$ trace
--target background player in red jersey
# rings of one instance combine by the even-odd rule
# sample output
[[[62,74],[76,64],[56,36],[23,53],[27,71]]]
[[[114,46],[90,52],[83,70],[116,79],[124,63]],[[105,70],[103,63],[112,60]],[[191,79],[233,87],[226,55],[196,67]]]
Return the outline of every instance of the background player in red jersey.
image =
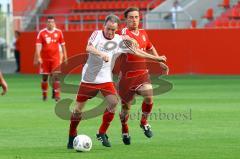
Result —
[[[41,85],[43,98],[44,102],[47,98],[48,84],[48,79],[49,75],[52,75],[53,83],[53,96],[52,96],[57,102],[60,98],[60,83],[58,77],[58,73],[60,73],[60,69],[56,69],[60,64],[60,52],[59,45],[61,46],[63,55],[63,61],[67,62],[67,55],[64,38],[63,37],[62,31],[56,28],[55,26],[56,26],[54,18],[54,17],[48,17],[47,20],[47,27],[43,29],[38,33],[36,43],[36,50],[34,62],[35,65],[40,65],[40,74],[42,74],[42,81]]]
[[[132,100],[134,99],[134,95],[136,94],[140,95],[144,97],[144,101],[142,103],[142,115],[141,119],[140,126],[144,131],[144,134],[150,139],[153,135],[151,128],[147,121],[148,116],[151,112],[153,104],[153,97],[152,99],[153,94],[152,87],[148,72],[146,65],[145,59],[136,56],[132,54],[126,54],[122,56],[120,72],[121,76],[119,82],[119,94],[121,98],[122,106],[120,117],[121,122],[122,126],[122,137],[124,144],[129,145],[130,143],[130,137],[127,123]],[[139,29],[139,20],[140,22],[139,9],[134,7],[133,7],[125,10],[124,14],[125,20],[126,18],[127,27],[122,30],[122,35],[127,35],[136,40],[139,48],[155,56],[159,56],[156,50],[150,41],[147,34],[144,29]],[[168,74],[168,66],[163,63],[159,63],[163,69],[165,74]]]
[[[8,86],[0,70],[0,87],[2,87],[3,91],[1,94],[1,95],[5,95],[6,94],[8,90]]]

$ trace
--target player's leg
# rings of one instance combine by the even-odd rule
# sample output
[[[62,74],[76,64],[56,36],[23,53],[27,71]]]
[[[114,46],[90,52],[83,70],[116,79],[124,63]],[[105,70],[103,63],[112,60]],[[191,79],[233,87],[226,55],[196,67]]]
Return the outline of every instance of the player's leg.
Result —
[[[73,141],[74,139],[77,135],[77,128],[81,119],[82,111],[87,100],[94,97],[98,92],[99,91],[98,89],[93,87],[88,85],[90,84],[82,83],[81,84],[78,91],[75,108],[73,110],[71,117],[69,132],[69,138],[67,146],[68,149],[72,149],[73,147]]]
[[[130,145],[131,141],[130,142],[131,138],[129,132],[128,123],[127,123],[128,121],[131,105],[133,98],[134,100],[135,92],[133,88],[132,90],[133,85],[131,84],[133,83],[132,80],[121,79],[119,83],[119,95],[121,99],[121,111],[119,115],[121,123],[122,129],[122,140],[125,145]]]
[[[55,99],[55,94],[53,86],[53,79],[52,75],[51,73],[50,77],[52,80],[50,81],[52,86],[52,99]]]
[[[110,124],[112,121],[114,117],[116,109],[118,103],[118,99],[116,95],[112,94],[114,95],[111,95],[105,96],[105,98],[107,102],[107,107],[103,115],[102,119],[102,123],[99,129],[99,131],[97,135],[98,140],[100,140],[101,141],[103,146],[110,147],[111,147],[111,145],[108,139],[108,137],[106,133],[108,128],[109,128]]]
[[[152,110],[153,104],[153,94],[152,85],[148,83],[146,84],[144,84],[136,90],[138,94],[144,97],[144,100],[142,104],[142,115],[141,119],[140,126],[144,131],[144,134],[149,138],[151,138],[153,135],[151,128],[151,127],[147,121],[150,114]]]
[[[128,122],[130,111],[131,106],[131,102],[122,102],[121,110],[120,114],[119,114],[122,127],[122,140],[125,145],[130,145],[131,143],[131,138],[129,134],[129,130],[127,122]]]
[[[43,62],[40,66],[40,73],[42,76],[41,88],[42,90],[42,98],[44,101],[47,100],[48,84],[48,79],[50,72],[49,66],[49,62],[45,60],[43,60]]]
[[[53,88],[52,97],[54,97],[55,100],[58,101],[60,100],[60,81],[59,77],[60,73],[60,64],[59,60],[53,60],[55,61],[51,61],[51,68],[52,78],[53,86],[52,84]]]
[[[73,141],[74,139],[77,135],[77,128],[81,120],[82,115],[82,111],[86,102],[86,101],[84,102],[76,102],[75,108],[73,110],[70,121],[69,134],[69,138],[67,146],[68,149],[73,149]]]
[[[42,97],[43,101],[46,101],[47,99],[48,85],[48,74],[42,74],[42,80],[41,85],[42,93]]]
[[[104,96],[107,103],[106,109],[103,115],[102,119],[102,123],[99,129],[99,131],[97,135],[97,139],[101,141],[103,146],[110,147],[111,147],[111,145],[108,139],[108,137],[106,133],[109,126],[114,117],[116,109],[118,103],[117,92],[116,90],[113,82],[109,82],[102,85],[100,90],[103,96]]]
[[[53,73],[52,74],[53,89],[53,96],[56,101],[59,101],[60,99],[60,84],[59,73],[55,72]]]

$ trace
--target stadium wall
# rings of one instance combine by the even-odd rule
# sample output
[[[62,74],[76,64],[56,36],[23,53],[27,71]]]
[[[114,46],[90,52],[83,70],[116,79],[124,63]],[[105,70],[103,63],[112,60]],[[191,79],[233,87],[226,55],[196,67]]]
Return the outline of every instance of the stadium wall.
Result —
[[[240,56],[239,51],[240,47],[239,43],[240,29],[187,29],[183,30],[148,30],[149,37],[159,52],[166,55],[168,59],[167,62],[170,68],[170,74],[187,74],[191,73],[198,74],[226,74],[233,75],[240,74],[240,67],[239,62]],[[29,73],[27,74],[38,73],[37,68],[33,67],[33,59],[35,47],[35,39],[38,33],[32,32],[23,32],[21,35],[20,45],[21,53],[21,73]],[[85,49],[88,38],[92,32],[86,31],[82,32],[64,32],[65,39],[69,57],[73,56],[79,53],[85,53]],[[151,66],[151,72],[159,72],[159,67],[156,63]],[[79,73],[81,69],[77,69],[72,72],[75,73]]]

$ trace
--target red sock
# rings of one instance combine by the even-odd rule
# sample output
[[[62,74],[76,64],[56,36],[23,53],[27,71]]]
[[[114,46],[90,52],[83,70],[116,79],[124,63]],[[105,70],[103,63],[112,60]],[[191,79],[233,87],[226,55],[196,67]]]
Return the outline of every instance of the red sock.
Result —
[[[119,113],[121,114],[119,114],[122,126],[122,133],[129,133],[128,127],[127,123],[129,116],[127,113],[126,115]]]
[[[105,134],[110,124],[114,117],[114,113],[110,112],[106,109],[106,110],[103,115],[102,122],[102,123],[99,129],[99,133],[101,134]]]
[[[58,81],[54,81],[53,86],[53,87],[55,94],[55,98],[60,98],[60,82]]]
[[[146,125],[147,123],[147,119],[149,115],[151,112],[153,106],[153,102],[152,104],[146,104],[144,101],[142,104],[142,114],[141,123],[142,125]]]
[[[48,82],[46,81],[42,81],[41,85],[42,91],[42,93],[43,97],[47,97],[48,86]]]
[[[72,113],[71,117],[71,121],[69,131],[69,136],[73,137],[77,136],[77,126],[78,126],[81,119],[81,118],[80,114],[76,114]]]

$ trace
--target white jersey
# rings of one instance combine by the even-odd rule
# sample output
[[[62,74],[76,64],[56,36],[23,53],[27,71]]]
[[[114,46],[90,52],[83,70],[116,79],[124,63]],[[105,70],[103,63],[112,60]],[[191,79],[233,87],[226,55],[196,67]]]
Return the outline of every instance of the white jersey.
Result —
[[[112,70],[115,64],[115,62],[118,56],[122,53],[127,53],[131,52],[130,50],[126,48],[122,41],[122,36],[117,34],[115,34],[114,38],[110,40],[105,38],[103,34],[103,31],[97,30],[98,31],[94,31],[88,41],[88,45],[90,43],[98,50],[105,53],[109,56],[109,61],[105,62],[102,58],[96,55],[89,53],[89,55],[86,63],[83,68],[82,75],[82,80],[80,81],[87,83],[101,84],[102,83],[113,82],[112,75]]]

